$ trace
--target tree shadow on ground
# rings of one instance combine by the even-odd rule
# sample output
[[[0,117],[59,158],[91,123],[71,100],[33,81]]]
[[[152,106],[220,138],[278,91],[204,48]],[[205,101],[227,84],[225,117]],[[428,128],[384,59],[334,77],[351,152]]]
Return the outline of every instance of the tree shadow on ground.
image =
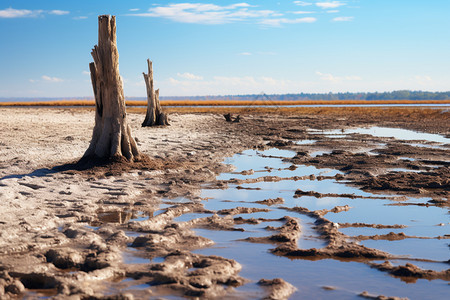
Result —
[[[151,158],[145,155],[141,155],[140,159],[135,161],[129,161],[124,158],[111,158],[107,159],[94,157],[85,157],[76,162],[55,166],[51,168],[41,168],[25,174],[15,174],[7,175],[1,178],[0,181],[13,178],[22,179],[25,177],[43,177],[59,173],[63,173],[71,175],[78,174],[85,175],[90,177],[107,176],[116,176],[128,171],[133,170],[147,171],[156,170],[174,169],[183,165],[182,163],[156,158]]]

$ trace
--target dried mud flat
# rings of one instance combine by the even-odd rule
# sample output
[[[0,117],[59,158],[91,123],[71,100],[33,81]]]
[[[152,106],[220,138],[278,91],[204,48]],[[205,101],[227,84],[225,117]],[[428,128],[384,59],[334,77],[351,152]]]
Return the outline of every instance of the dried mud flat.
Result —
[[[408,129],[440,134],[449,138],[449,112],[428,109],[370,110],[340,109],[333,112],[274,114],[243,114],[239,123],[229,123],[221,114],[171,114],[169,127],[141,128],[142,114],[129,113],[129,121],[140,150],[149,157],[148,161],[127,166],[112,164],[85,170],[76,169],[70,165],[82,156],[89,143],[94,119],[93,112],[85,109],[33,108],[0,108],[0,299],[51,297],[57,299],[134,299],[170,296],[212,298],[216,297],[245,298],[250,297],[233,292],[235,288],[248,284],[249,280],[239,274],[243,267],[239,261],[220,256],[199,254],[196,250],[211,247],[215,242],[194,232],[195,227],[222,231],[245,231],[237,225],[274,221],[261,218],[252,218],[252,214],[267,211],[273,206],[314,219],[314,229],[326,245],[321,248],[300,249],[297,242],[303,232],[299,220],[288,215],[276,220],[283,223],[280,227],[267,227],[267,236],[249,237],[246,242],[271,244],[272,255],[312,260],[331,259],[362,262],[379,271],[413,282],[419,278],[450,281],[450,269],[439,271],[423,269],[410,263],[397,266],[389,262],[396,257],[390,253],[361,245],[359,241],[380,239],[391,240],[411,238],[403,233],[359,237],[353,240],[339,230],[348,227],[385,228],[402,228],[403,224],[389,225],[366,223],[335,223],[327,218],[327,214],[350,210],[349,206],[338,206],[325,210],[310,210],[302,206],[283,207],[283,199],[266,199],[258,203],[268,208],[238,206],[227,210],[206,210],[201,192],[207,182],[209,188],[224,189],[233,184],[243,189],[250,182],[286,180],[275,176],[246,179],[216,180],[217,174],[233,171],[223,163],[224,159],[247,149],[268,149],[273,147],[294,151],[296,155],[286,160],[294,167],[303,165],[334,169],[342,172],[331,177],[335,180],[344,181],[365,191],[396,199],[395,205],[437,207],[449,211],[449,144],[437,146],[434,142],[415,141],[407,143],[394,139],[354,133],[343,137],[324,134],[327,130],[342,130],[352,127],[377,126]],[[259,278],[260,293],[252,298],[285,299],[293,295],[302,296],[301,291],[283,278]],[[297,189],[294,197],[371,198],[363,196],[327,193]],[[373,299],[385,297],[360,290],[355,296]],[[425,204],[407,201],[416,197],[429,199]],[[189,214],[198,216],[183,222],[175,219]],[[142,260],[129,262],[129,253]],[[315,140],[314,145],[297,142]],[[443,235],[435,238],[448,239],[450,235]],[[129,288],[140,284],[145,288]],[[324,176],[312,180],[330,179]],[[395,168],[403,171],[386,171]]]

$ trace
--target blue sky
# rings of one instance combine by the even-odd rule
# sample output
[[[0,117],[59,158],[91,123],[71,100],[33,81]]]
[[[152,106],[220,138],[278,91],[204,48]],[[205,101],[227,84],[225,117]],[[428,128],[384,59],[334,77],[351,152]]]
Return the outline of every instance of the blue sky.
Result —
[[[450,0],[367,0],[243,1],[134,1],[113,1],[0,0],[0,97],[73,97],[92,96],[88,64],[92,61],[90,51],[97,42],[97,15],[107,14],[116,15],[120,70],[124,83],[125,95],[131,97],[146,95],[142,74],[146,69],[146,58],[153,60],[155,83],[162,96],[222,95],[260,93],[272,94],[293,93],[360,92],[389,91],[403,89],[437,91],[449,91],[450,85]]]

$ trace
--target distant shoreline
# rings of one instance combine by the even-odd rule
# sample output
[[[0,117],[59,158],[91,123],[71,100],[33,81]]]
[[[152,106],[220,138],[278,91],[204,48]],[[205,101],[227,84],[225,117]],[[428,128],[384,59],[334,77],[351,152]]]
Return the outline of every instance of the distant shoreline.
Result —
[[[321,105],[328,105],[332,106],[347,105],[351,106],[354,105],[362,106],[369,105],[426,105],[450,105],[450,100],[295,100],[297,101],[289,100],[280,101],[278,100],[255,100],[251,101],[247,100],[161,100],[161,105],[164,106],[298,106]],[[94,100],[50,100],[48,101],[30,101],[26,102],[18,101],[0,102],[0,106],[6,107],[11,106],[17,107],[42,106],[94,106],[95,104]],[[126,106],[147,106],[147,101],[145,100],[126,100]]]
[[[204,103],[204,101],[230,101],[255,101],[274,102],[278,101],[282,102],[291,101],[372,101],[398,101],[437,101],[450,100],[450,91],[437,92],[423,91],[399,90],[387,92],[356,92],[334,93],[298,93],[276,94],[267,94],[263,92],[256,94],[230,95],[216,95],[194,96],[161,96],[160,101],[177,101],[175,102],[198,101]],[[53,102],[70,101],[74,102],[83,101],[94,101],[93,96],[86,96],[82,97],[0,97],[0,103],[11,102],[15,103],[20,102]],[[146,97],[125,96],[127,102],[143,101],[146,102]]]

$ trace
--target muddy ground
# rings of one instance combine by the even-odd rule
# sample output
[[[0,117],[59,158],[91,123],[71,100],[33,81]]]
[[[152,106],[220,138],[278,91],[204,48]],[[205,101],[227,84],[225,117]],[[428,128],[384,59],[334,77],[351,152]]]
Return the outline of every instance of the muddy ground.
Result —
[[[91,110],[68,108],[0,108],[0,299],[52,297],[56,299],[137,299],[169,295],[210,298],[226,296],[249,280],[240,276],[241,264],[237,261],[223,257],[194,254],[193,250],[213,245],[213,241],[194,234],[193,228],[212,228],[218,230],[236,230],[235,225],[259,220],[232,217],[247,208],[239,208],[235,211],[205,211],[200,194],[203,185],[224,188],[232,182],[216,180],[216,175],[231,169],[222,163],[225,158],[247,149],[267,149],[273,147],[292,150],[298,154],[289,161],[294,165],[310,165],[340,170],[345,175],[336,175],[334,179],[345,181],[366,191],[398,197],[398,205],[419,205],[403,200],[407,197],[429,197],[429,202],[420,204],[448,209],[450,188],[449,144],[435,148],[433,143],[418,141],[415,145],[394,139],[353,134],[344,139],[321,134],[323,130],[371,126],[402,128],[450,136],[450,113],[445,110],[412,108],[384,109],[346,108],[289,112],[278,110],[272,113],[241,113],[240,122],[227,122],[222,114],[170,113],[168,127],[140,128],[144,114],[129,113],[129,121],[141,152],[150,158],[146,161],[134,164],[112,164],[81,170],[73,165],[89,146],[95,116]],[[296,241],[302,232],[296,218],[285,217],[283,226],[269,229],[267,237],[252,241],[274,243],[273,254],[292,257],[325,258],[363,260],[379,271],[405,277],[450,280],[450,270],[439,272],[421,269],[413,265],[394,266],[387,262],[382,264],[372,263],[372,259],[391,259],[392,254],[362,246],[340,233],[337,225],[325,218],[328,211],[311,211],[298,207],[289,209],[316,218],[316,229],[328,246],[321,249],[298,249]],[[261,278],[259,286],[267,299],[287,299],[297,289],[281,278]],[[142,257],[150,259],[148,263],[124,264],[123,253],[128,248],[136,249]],[[213,212],[213,216],[194,219],[187,222],[175,222],[174,218],[183,214]],[[125,290],[131,281],[149,285],[146,289],[122,292],[110,289],[110,285],[121,286]],[[322,197],[343,196],[296,190],[296,197],[309,196]],[[364,237],[360,239],[402,239],[404,235]],[[266,205],[282,204],[283,199],[267,199]],[[295,144],[303,140],[315,140],[314,145]],[[410,170],[401,172],[387,172],[392,168]],[[361,297],[377,298],[361,291]],[[335,206],[334,212],[348,208]],[[358,224],[338,224],[342,226],[354,226]],[[324,151],[319,155],[310,155],[318,151]],[[377,224],[359,224],[370,227]]]

